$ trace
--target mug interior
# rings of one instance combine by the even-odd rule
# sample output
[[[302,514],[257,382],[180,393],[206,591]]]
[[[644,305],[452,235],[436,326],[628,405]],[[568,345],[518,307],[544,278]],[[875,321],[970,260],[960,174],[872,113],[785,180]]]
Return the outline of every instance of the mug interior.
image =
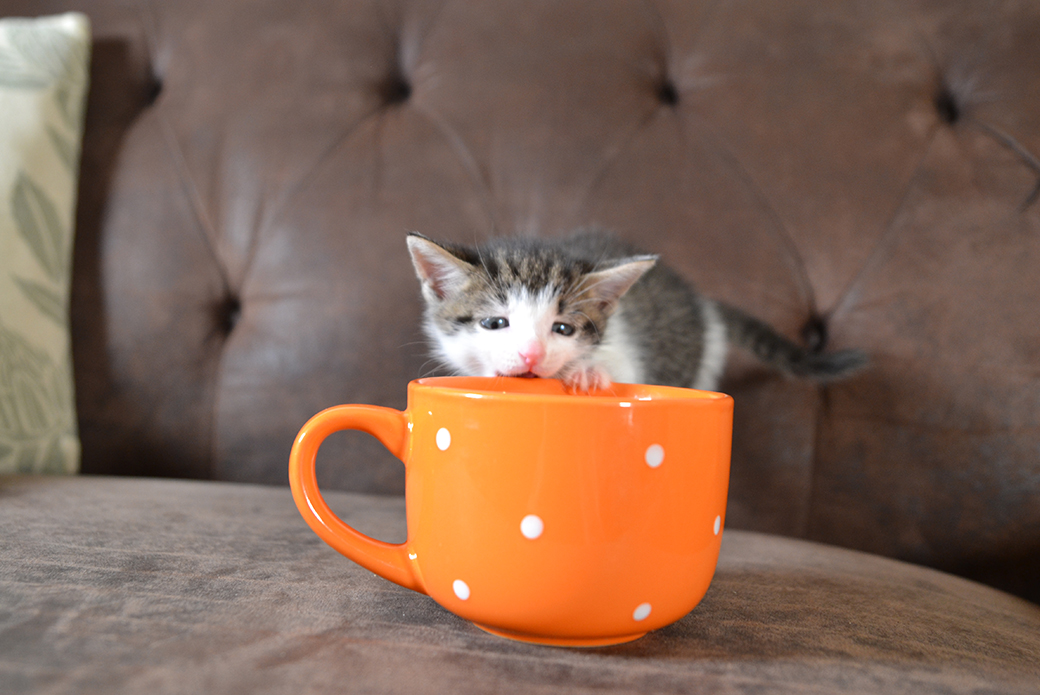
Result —
[[[724,394],[714,392],[667,386],[639,384],[616,383],[604,389],[599,389],[584,393],[571,393],[562,381],[555,379],[506,377],[458,377],[451,376],[418,379],[415,383],[427,387],[483,395],[502,395],[506,396],[587,399],[600,399],[619,403],[629,401],[702,400],[716,400],[730,398]]]

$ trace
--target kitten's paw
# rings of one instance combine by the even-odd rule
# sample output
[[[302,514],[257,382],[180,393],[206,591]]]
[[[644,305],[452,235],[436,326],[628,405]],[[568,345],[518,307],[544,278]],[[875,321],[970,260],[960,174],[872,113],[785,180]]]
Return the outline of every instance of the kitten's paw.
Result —
[[[612,382],[610,375],[604,368],[593,365],[579,368],[569,374],[564,380],[566,387],[571,391],[577,393],[585,393],[595,390],[608,388]]]

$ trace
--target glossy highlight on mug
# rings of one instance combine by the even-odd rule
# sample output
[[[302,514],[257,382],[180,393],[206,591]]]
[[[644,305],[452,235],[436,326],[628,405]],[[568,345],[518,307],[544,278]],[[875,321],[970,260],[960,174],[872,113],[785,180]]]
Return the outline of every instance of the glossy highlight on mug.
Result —
[[[319,413],[301,429],[290,459],[290,479],[296,504],[311,527],[335,549],[381,576],[431,596],[442,606],[494,634],[542,644],[593,646],[628,641],[683,617],[700,601],[710,582],[717,561],[728,482],[733,399],[721,394],[665,387],[620,384],[585,395],[572,394],[557,380],[448,377],[410,382],[408,408],[404,412],[371,406],[338,406]],[[406,465],[407,542],[395,546],[372,539],[347,526],[327,508],[317,487],[313,461],[323,438],[343,428],[371,432]]]

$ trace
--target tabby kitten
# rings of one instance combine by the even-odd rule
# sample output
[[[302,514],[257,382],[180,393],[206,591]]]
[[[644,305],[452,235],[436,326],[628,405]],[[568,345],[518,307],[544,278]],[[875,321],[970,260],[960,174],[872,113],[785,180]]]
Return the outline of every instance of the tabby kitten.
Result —
[[[731,343],[747,349],[758,358],[789,375],[825,381],[845,376],[865,365],[865,355],[852,349],[823,355],[793,343],[762,322],[737,309],[703,297],[653,255],[644,255],[612,236],[588,230],[562,239],[496,239],[477,247],[435,242],[415,232],[408,236],[407,243],[426,305],[424,327],[437,357],[459,375],[561,378],[576,392],[602,388],[616,382],[661,384],[710,390],[717,389]]]

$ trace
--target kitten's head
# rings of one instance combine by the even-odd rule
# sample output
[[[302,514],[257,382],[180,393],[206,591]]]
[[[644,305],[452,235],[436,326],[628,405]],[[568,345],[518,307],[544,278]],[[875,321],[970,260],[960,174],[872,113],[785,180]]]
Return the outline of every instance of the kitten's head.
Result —
[[[589,356],[602,339],[608,320],[621,297],[657,261],[655,256],[639,256],[597,263],[588,259],[575,258],[550,242],[502,240],[477,248],[438,243],[413,232],[406,239],[426,303],[425,328],[439,357],[460,374],[479,376],[530,376],[563,378],[588,365]]]

